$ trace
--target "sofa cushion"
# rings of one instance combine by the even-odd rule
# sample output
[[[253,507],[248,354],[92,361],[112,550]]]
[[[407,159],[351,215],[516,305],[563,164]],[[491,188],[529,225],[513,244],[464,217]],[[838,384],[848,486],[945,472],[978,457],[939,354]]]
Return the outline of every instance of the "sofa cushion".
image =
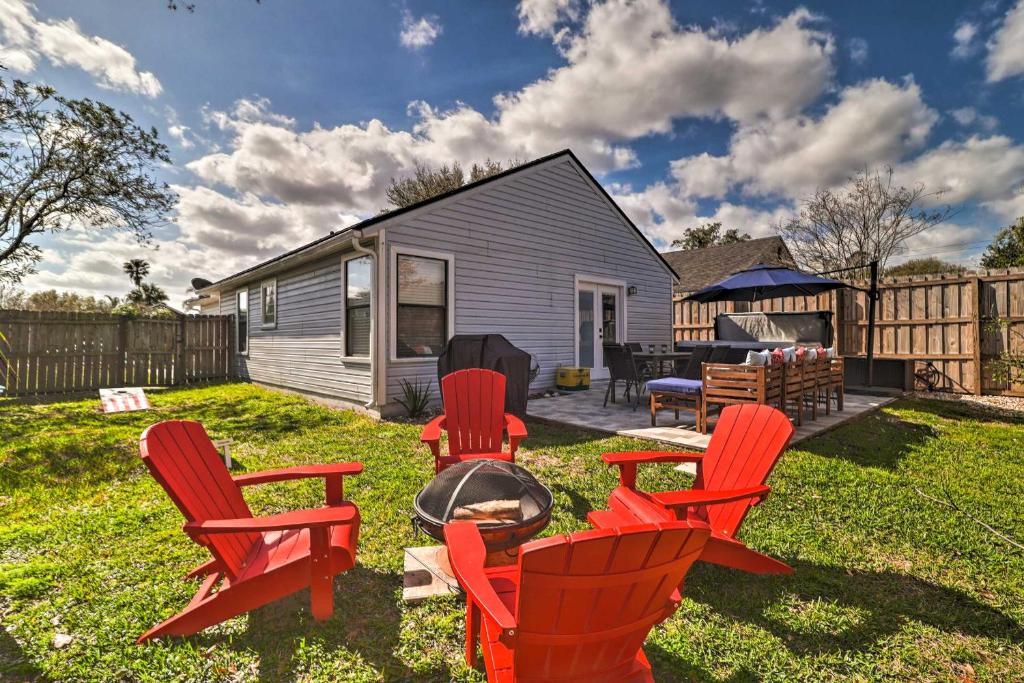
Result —
[[[700,380],[694,380],[671,377],[647,381],[646,386],[648,392],[686,394],[698,395],[702,393],[703,385]]]

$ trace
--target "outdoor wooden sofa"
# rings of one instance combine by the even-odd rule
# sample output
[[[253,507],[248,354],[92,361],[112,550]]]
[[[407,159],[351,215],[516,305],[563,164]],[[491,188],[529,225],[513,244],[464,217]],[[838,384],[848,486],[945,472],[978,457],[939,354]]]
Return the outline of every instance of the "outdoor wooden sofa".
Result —
[[[650,394],[651,424],[656,427],[657,410],[665,409],[680,410],[694,411],[697,431],[707,433],[709,415],[729,405],[753,403],[774,406],[781,410],[792,409],[796,425],[802,426],[805,412],[809,410],[812,419],[817,419],[819,406],[824,407],[826,414],[830,414],[833,400],[837,410],[843,410],[843,358],[822,358],[811,361],[795,361],[780,365],[756,366],[732,363],[701,363],[701,379],[667,378],[650,382],[646,385]]]

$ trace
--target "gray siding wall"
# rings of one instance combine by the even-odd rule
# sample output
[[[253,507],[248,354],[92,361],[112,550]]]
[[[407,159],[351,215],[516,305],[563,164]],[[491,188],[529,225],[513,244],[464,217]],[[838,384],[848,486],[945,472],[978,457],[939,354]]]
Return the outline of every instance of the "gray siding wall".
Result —
[[[239,375],[252,381],[364,403],[370,399],[371,376],[369,361],[343,361],[341,351],[341,274],[340,255],[335,255],[277,275],[277,324],[275,328],[262,329],[260,290],[261,281],[248,283],[249,301],[249,350],[247,356],[235,355]],[[223,314],[236,314],[236,290],[226,290],[222,293],[219,312]]]
[[[622,280],[638,288],[638,294],[626,297],[626,340],[650,344],[672,343],[671,276],[655,254],[566,158],[442,205],[386,231],[388,288],[394,287],[391,251],[407,247],[455,255],[455,333],[500,333],[538,359],[542,369],[532,388],[552,387],[557,366],[575,363],[575,274]],[[393,403],[403,379],[432,381],[436,393],[436,360],[392,361],[390,314],[384,325],[387,343],[387,401]]]

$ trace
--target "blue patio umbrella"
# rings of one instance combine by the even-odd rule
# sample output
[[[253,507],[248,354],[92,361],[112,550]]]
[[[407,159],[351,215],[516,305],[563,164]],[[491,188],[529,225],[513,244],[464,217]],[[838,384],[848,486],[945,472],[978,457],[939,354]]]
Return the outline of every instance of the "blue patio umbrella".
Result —
[[[750,268],[736,273],[721,281],[690,294],[684,299],[704,303],[722,301],[756,301],[778,297],[795,296],[809,296],[849,286],[840,281],[815,275],[808,274],[780,265],[759,264]]]

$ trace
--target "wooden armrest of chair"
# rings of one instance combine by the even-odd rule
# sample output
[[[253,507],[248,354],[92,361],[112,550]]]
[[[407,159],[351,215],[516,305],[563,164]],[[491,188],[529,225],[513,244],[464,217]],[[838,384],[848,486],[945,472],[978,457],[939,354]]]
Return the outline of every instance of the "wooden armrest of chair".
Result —
[[[360,474],[363,470],[363,463],[354,462],[350,463],[335,463],[298,466],[258,472],[238,475],[231,478],[239,486],[249,486],[267,483],[309,478],[324,478],[336,475],[353,475]]]
[[[704,456],[703,453],[689,452],[649,451],[647,452],[611,452],[602,454],[602,460],[610,466],[617,465],[620,469],[620,485],[631,489],[635,488],[637,469],[637,464],[658,463],[677,463],[690,462],[701,463]]]
[[[237,519],[216,519],[187,523],[182,527],[188,534],[199,534],[236,533],[301,529],[312,529],[359,522],[359,511],[353,503],[344,503],[337,506],[293,511],[269,516]]]
[[[602,460],[610,466],[615,465],[653,463],[690,462],[700,462],[704,456],[704,453],[692,452],[650,451],[644,452],[610,452],[602,454]]]
[[[528,436],[526,427],[522,420],[515,416],[509,413],[505,413],[504,418],[505,428],[509,438],[510,453],[514,457],[519,445],[520,441]]]
[[[427,444],[435,458],[440,458],[440,439],[442,430],[446,428],[446,419],[444,415],[440,415],[427,423],[422,430],[420,438],[422,443]]]
[[[732,502],[749,498],[756,498],[755,505],[766,497],[771,491],[769,486],[763,485],[749,488],[720,491],[696,490],[685,490],[666,492],[652,493],[652,498],[659,503],[669,508],[688,507],[697,505],[718,504]]]
[[[503,637],[510,638],[516,635],[517,622],[495,591],[484,571],[485,562],[487,551],[476,524],[467,520],[445,524],[444,535],[452,568],[460,584],[476,605],[503,630]]]

